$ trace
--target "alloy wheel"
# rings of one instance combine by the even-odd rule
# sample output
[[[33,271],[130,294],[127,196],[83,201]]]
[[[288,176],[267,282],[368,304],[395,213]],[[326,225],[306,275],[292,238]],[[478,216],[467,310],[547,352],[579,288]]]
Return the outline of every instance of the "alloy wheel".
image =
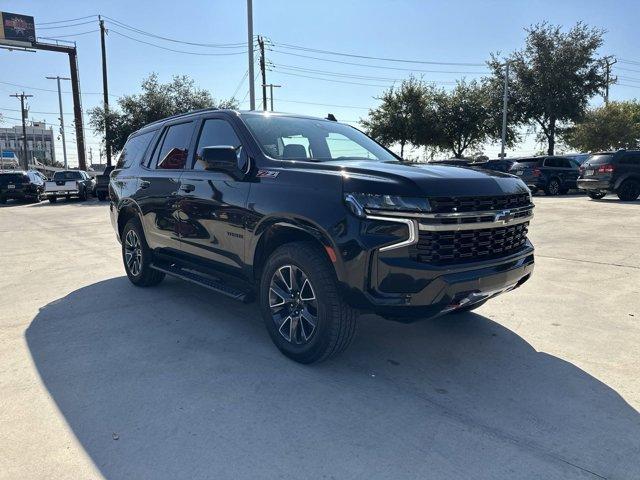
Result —
[[[318,306],[314,288],[306,274],[298,267],[294,265],[285,265],[278,268],[273,275],[270,283],[269,298],[269,305],[272,317],[278,331],[283,338],[292,344],[301,345],[309,342],[316,330],[318,319]]]
[[[550,183],[548,188],[551,195],[556,195],[559,193],[560,187],[559,183],[555,180],[552,180]]]
[[[137,233],[133,230],[129,230],[125,238],[125,261],[128,269],[133,276],[137,276],[140,274],[142,263],[142,253],[141,244]]]

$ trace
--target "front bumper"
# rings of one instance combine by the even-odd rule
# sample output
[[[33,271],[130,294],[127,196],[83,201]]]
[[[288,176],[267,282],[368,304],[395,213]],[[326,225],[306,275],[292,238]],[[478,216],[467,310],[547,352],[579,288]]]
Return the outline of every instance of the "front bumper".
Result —
[[[366,295],[371,310],[381,316],[395,320],[408,322],[423,318],[434,317],[474,303],[480,302],[518,287],[530,278],[534,267],[534,248],[528,241],[525,249],[516,254],[504,258],[462,266],[458,265],[445,268],[426,265],[417,265],[413,268],[390,268],[388,264],[378,262],[378,270],[384,269],[385,284],[405,285],[395,290],[405,289],[405,293],[386,293],[378,289],[371,289]]]
[[[609,180],[595,179],[590,179],[582,178],[577,180],[577,184],[578,188],[582,190],[597,191],[602,191],[611,190],[612,188]]]

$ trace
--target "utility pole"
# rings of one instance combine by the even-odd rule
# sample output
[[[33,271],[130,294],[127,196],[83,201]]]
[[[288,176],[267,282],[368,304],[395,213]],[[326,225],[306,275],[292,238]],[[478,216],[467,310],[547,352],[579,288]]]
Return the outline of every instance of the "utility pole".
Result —
[[[250,110],[255,110],[255,96],[254,85],[255,81],[254,70],[254,57],[253,34],[253,17],[252,0],[247,0],[247,9],[248,31],[248,66],[249,88],[250,106]]]
[[[270,89],[270,111],[272,112],[274,111],[273,100],[273,88],[277,88],[281,87],[281,85],[271,84],[273,83],[265,85],[268,86]]]
[[[606,79],[605,91],[604,100],[606,106],[609,102],[609,85],[617,81],[617,77],[611,78],[611,67],[618,61],[611,56],[605,57]]]
[[[507,126],[507,118],[508,96],[509,70],[510,63],[506,61],[505,68],[504,90],[503,97],[503,105],[502,124],[501,147],[501,152],[500,156],[503,160],[506,156],[505,151],[506,142]]]
[[[9,95],[12,97],[19,98],[21,105],[22,130],[23,136],[23,152],[24,166],[25,170],[28,170],[28,161],[27,144],[26,127],[25,102],[25,98],[33,97],[33,95],[27,94],[26,95],[23,90],[22,94],[17,94]]]
[[[102,66],[103,88],[103,97],[105,120],[105,147],[107,163],[107,166],[111,166],[111,140],[109,126],[109,121],[110,117],[109,112],[109,102],[108,85],[107,70],[106,51],[105,38],[106,30],[104,25],[104,21],[99,14],[99,20],[101,40]]]
[[[66,147],[65,136],[64,118],[63,113],[63,109],[60,80],[72,80],[67,77],[53,76],[49,76],[45,78],[48,79],[57,80],[57,85],[59,101],[59,106],[60,118],[59,116],[60,124],[60,130],[62,142],[64,163],[64,168],[68,170],[68,164]]]
[[[258,38],[258,42],[260,50],[260,65],[262,81],[263,110],[267,112],[267,101],[266,86],[267,88],[266,79],[266,65],[264,49],[264,41],[263,37],[259,36]]]

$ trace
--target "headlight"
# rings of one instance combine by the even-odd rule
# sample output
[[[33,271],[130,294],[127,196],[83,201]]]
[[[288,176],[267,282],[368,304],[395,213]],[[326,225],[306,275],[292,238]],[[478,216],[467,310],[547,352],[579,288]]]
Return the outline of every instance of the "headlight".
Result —
[[[390,195],[359,193],[349,193],[345,195],[345,201],[354,214],[361,217],[365,216],[365,211],[372,211],[373,214],[377,211],[412,212],[418,213],[431,211],[430,205],[428,199],[423,197],[409,197]]]

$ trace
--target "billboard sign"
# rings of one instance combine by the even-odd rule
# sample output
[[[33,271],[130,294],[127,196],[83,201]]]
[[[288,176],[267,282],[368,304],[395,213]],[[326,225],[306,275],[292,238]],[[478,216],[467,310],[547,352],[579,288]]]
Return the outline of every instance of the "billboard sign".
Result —
[[[36,40],[34,18],[30,16],[5,12],[0,12],[2,22],[0,26],[0,44],[20,46],[31,46]]]

